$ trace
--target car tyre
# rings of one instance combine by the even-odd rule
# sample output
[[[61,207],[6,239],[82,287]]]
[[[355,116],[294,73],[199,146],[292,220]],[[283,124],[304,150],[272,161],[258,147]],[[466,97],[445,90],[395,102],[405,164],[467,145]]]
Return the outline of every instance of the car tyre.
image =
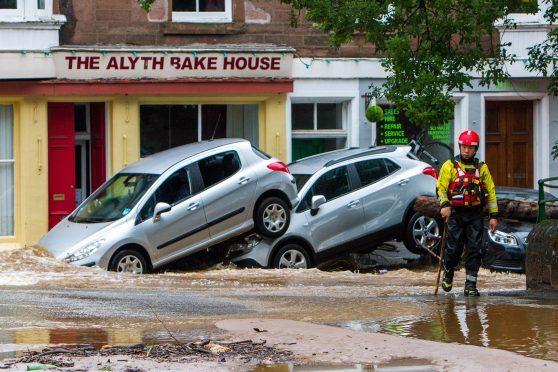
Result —
[[[142,253],[132,249],[125,249],[118,252],[113,258],[110,265],[109,270],[119,272],[124,272],[138,274],[144,274],[148,272],[148,268],[146,260]]]
[[[412,253],[421,255],[423,254],[427,254],[428,252],[425,248],[433,252],[437,253],[440,244],[443,228],[440,222],[434,218],[428,217],[418,213],[414,213],[408,221],[403,241],[406,248]]]
[[[273,263],[273,267],[279,269],[285,268],[302,269],[306,269],[311,267],[310,259],[307,253],[304,248],[297,244],[287,244],[278,251],[275,255]]]
[[[282,199],[278,197],[267,197],[258,206],[256,212],[254,221],[257,232],[266,237],[275,238],[284,234],[288,228],[290,223],[290,210],[286,202]]]

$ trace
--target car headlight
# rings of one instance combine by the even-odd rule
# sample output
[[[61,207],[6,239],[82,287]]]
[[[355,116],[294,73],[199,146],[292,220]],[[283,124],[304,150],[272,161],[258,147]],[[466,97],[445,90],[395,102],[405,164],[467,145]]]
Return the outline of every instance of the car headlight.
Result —
[[[68,254],[65,258],[65,261],[69,263],[81,260],[93,254],[107,239],[102,238],[91,243],[85,246],[80,248],[73,252]]]
[[[516,237],[510,234],[497,230],[494,232],[489,231],[488,235],[492,241],[498,244],[502,244],[512,246],[518,246],[518,242]]]

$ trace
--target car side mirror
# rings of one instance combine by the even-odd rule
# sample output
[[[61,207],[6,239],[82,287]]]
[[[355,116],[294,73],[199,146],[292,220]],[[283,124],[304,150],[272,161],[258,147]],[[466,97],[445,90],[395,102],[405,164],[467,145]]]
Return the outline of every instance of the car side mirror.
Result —
[[[154,209],[154,213],[153,222],[158,222],[160,219],[161,214],[168,212],[172,209],[171,205],[170,205],[166,203],[160,202],[158,203],[157,203]]]
[[[317,214],[320,207],[322,205],[325,203],[326,203],[326,199],[324,195],[316,195],[312,197],[311,204],[311,215],[313,216]]]

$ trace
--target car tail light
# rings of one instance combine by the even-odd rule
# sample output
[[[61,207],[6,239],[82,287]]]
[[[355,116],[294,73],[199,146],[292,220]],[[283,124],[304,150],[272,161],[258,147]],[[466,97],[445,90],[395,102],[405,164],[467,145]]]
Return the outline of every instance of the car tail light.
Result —
[[[274,163],[268,164],[267,167],[268,168],[274,171],[279,171],[287,173],[291,173],[290,172],[287,166],[282,162],[276,162]]]
[[[432,167],[427,167],[422,170],[422,172],[423,174],[431,176],[437,179],[438,175],[436,169]]]

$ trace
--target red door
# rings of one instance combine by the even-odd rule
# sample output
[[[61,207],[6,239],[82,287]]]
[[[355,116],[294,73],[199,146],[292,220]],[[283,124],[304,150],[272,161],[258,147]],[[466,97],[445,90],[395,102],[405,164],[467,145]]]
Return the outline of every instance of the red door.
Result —
[[[74,103],[48,103],[48,150],[49,218],[49,229],[53,227],[62,219],[75,209],[76,196],[75,193],[75,144],[74,121]]]
[[[90,103],[90,110],[91,137],[91,190],[94,191],[106,180],[106,167],[105,144],[105,103]]]

